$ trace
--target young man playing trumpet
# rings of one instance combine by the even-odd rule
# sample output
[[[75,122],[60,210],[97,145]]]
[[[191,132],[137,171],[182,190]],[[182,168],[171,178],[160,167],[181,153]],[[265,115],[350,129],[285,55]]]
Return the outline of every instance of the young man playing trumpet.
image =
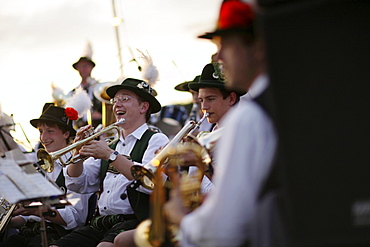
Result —
[[[201,75],[197,75],[192,81],[186,81],[179,84],[174,87],[175,90],[183,92],[187,92],[191,93],[192,97],[192,107],[189,113],[189,115],[185,122],[186,123],[192,120],[196,122],[198,122],[203,116],[203,111],[201,110],[200,103],[198,95],[198,92],[195,91],[190,89],[188,85],[191,83],[195,82],[199,82],[200,76]],[[196,132],[197,133],[204,131],[211,131],[213,127],[213,124],[212,124],[207,121],[203,121],[199,127]]]
[[[54,152],[62,149],[66,147],[70,144],[71,139],[75,136],[76,132],[72,126],[73,120],[77,120],[73,116],[78,116],[77,112],[73,108],[66,109],[55,106],[51,103],[46,103],[43,108],[40,118],[30,120],[31,125],[39,130],[40,136],[40,142],[48,153]],[[52,216],[45,216],[47,229],[46,232],[48,241],[56,240],[65,235],[74,229],[85,225],[88,214],[88,202],[91,194],[81,194],[73,193],[72,198],[80,200],[74,205],[70,205],[60,209],[50,209],[56,215]],[[40,229],[40,213],[38,207],[30,208],[26,208],[20,207],[12,214],[15,215],[11,220],[8,226],[10,228],[19,228],[21,233],[11,236],[0,244],[1,247],[10,246],[14,247],[19,246],[40,246],[41,242]],[[65,169],[58,158],[53,164],[53,168],[45,173],[48,178],[56,183],[61,189],[67,193],[72,192],[65,189],[63,170]],[[65,162],[73,155],[71,151],[59,157]]]
[[[209,113],[207,118],[208,122],[215,125],[214,129],[217,128],[219,122],[227,112],[230,109],[239,101],[240,95],[225,88],[223,77],[218,63],[211,63],[206,65],[203,69],[199,79],[194,82],[187,83],[187,86],[192,90],[197,93],[201,109],[205,113]],[[201,164],[205,167],[196,167],[195,164],[199,164],[197,162],[197,158],[195,154],[190,152],[182,155],[182,162],[179,163],[181,169],[188,170],[188,176],[193,177],[197,176],[198,168],[200,168],[206,172],[201,182],[201,194],[206,194],[213,188],[212,177],[212,169],[207,168],[205,164]],[[131,231],[125,231],[117,236],[114,242],[114,246],[121,247],[138,246],[134,241],[135,230]]]
[[[122,231],[134,229],[139,222],[131,205],[128,198],[120,198],[133,178],[130,170],[133,165],[140,165],[148,163],[154,156],[156,151],[167,144],[168,139],[164,134],[155,132],[149,129],[147,123],[151,113],[159,112],[161,105],[153,95],[153,89],[144,81],[131,78],[127,78],[119,85],[110,86],[105,92],[112,98],[113,110],[117,120],[125,119],[120,125],[121,129],[119,141],[113,147],[109,147],[103,138],[87,142],[78,150],[80,155],[91,157],[86,160],[69,165],[66,174],[66,183],[68,188],[84,193],[101,190],[98,202],[98,211],[99,215],[94,218],[89,226],[80,229],[69,234],[52,245],[61,247],[74,246],[94,247],[113,246],[114,237]],[[77,133],[76,141],[84,138],[84,132],[92,127],[86,126],[81,128]],[[101,168],[107,167],[106,171]]]

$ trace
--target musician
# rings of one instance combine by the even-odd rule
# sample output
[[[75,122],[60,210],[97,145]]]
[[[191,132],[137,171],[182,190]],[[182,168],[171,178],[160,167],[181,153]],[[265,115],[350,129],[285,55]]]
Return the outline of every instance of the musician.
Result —
[[[210,63],[204,67],[200,76],[193,81],[188,83],[184,83],[187,87],[195,93],[192,95],[197,95],[200,103],[200,108],[203,114],[208,113],[210,117],[207,117],[208,123],[212,124],[216,128],[219,122],[227,112],[229,110],[238,102],[241,94],[226,89],[223,77],[218,63]],[[182,158],[183,162],[180,162],[181,168],[188,171],[188,176],[195,177],[199,167],[195,166],[197,158],[190,152],[183,155]],[[213,188],[212,178],[213,170],[208,168],[204,163],[202,168],[205,172],[205,175],[202,180],[201,185],[201,194],[208,194]],[[114,241],[115,246],[136,246],[133,239],[135,234],[134,231],[125,231],[117,236],[115,242]]]
[[[89,116],[87,114],[91,114],[91,119],[93,128],[102,123],[102,102],[93,95],[94,87],[98,83],[91,75],[92,71],[95,66],[95,62],[93,62],[91,58],[91,54],[79,58],[78,62],[73,63],[72,67],[77,70],[81,78],[81,81],[78,87],[74,88],[69,94],[71,97],[79,87],[83,88],[89,95],[93,105],[90,111],[83,117],[77,121],[77,127],[81,127],[87,124]]]
[[[215,186],[201,206],[190,214],[183,210],[177,189],[172,190],[172,196],[170,201],[165,207],[165,212],[169,221],[180,225],[182,237],[181,246],[241,246],[248,243],[252,246],[257,246],[252,237],[253,231],[253,224],[259,190],[271,166],[277,143],[275,128],[271,118],[261,100],[267,91],[268,81],[265,71],[265,62],[263,41],[258,28],[254,25],[256,13],[251,5],[239,0],[229,0],[222,3],[216,31],[208,33],[200,37],[211,39],[219,45],[218,52],[218,57],[223,63],[227,79],[226,85],[233,90],[253,92],[253,101],[243,96],[237,107],[230,110],[220,125],[224,131],[216,146],[216,154],[217,171],[213,179]],[[234,191],[238,188],[243,188],[240,193]]]
[[[202,73],[198,82],[189,83],[188,87],[192,90],[198,93],[198,98],[201,104],[201,110],[205,113],[209,113],[207,118],[208,122],[214,125],[213,130],[217,129],[219,127],[219,123],[225,115],[232,107],[238,103],[240,98],[241,94],[229,90],[225,88],[225,79],[223,74],[219,63],[211,63],[206,65],[203,69]],[[206,172],[207,177],[211,179],[212,169],[206,169],[207,173]]]
[[[229,109],[236,104],[239,100],[240,94],[229,90],[225,88],[225,79],[221,68],[221,64],[217,63],[209,63],[203,69],[201,75],[198,82],[192,82],[188,84],[189,89],[194,91],[198,93],[198,99],[201,105],[201,109],[203,113],[207,113],[209,114],[207,118],[208,122],[215,125],[213,130],[218,128],[218,124]]]
[[[200,103],[198,95],[198,92],[193,90],[188,87],[189,83],[196,82],[198,82],[200,78],[200,75],[198,75],[191,81],[186,81],[179,84],[174,87],[175,90],[183,92],[190,92],[192,95],[192,105],[191,109],[189,113],[189,117],[186,119],[185,124],[189,121],[192,120],[196,122],[197,122],[202,118],[203,114],[203,113],[200,107]],[[195,134],[196,134],[203,131],[211,131],[214,126],[210,123],[207,121],[203,121]]]
[[[39,118],[30,120],[31,125],[39,130],[40,136],[40,141],[47,152],[54,152],[59,150],[68,146],[70,142],[76,133],[72,124],[74,118],[78,113],[71,108],[67,109],[55,106],[51,103],[46,103],[43,108],[43,112]],[[80,194],[74,193],[71,198],[78,199],[78,202],[74,205],[65,206],[65,208],[55,209],[50,209],[49,214],[45,216],[47,228],[47,236],[49,241],[58,239],[68,233],[73,229],[84,226],[88,218],[89,200],[91,193],[85,194]],[[25,208],[21,207],[14,212],[13,215],[19,215],[12,218],[9,224],[8,228],[20,228],[19,235],[14,235],[5,240],[0,246],[40,246],[41,242],[40,231],[40,215],[38,207],[32,208]],[[46,173],[50,180],[55,181],[58,186],[67,193],[72,193],[65,188],[63,170],[64,168],[59,160],[54,161],[54,169],[50,172]],[[65,162],[72,156],[72,152],[68,152],[60,158]],[[51,213],[56,214],[53,217]]]
[[[146,164],[154,157],[155,151],[166,145],[168,138],[162,133],[154,132],[148,128],[147,122],[151,114],[160,111],[161,105],[153,95],[153,90],[145,81],[127,77],[121,84],[109,87],[105,92],[112,98],[113,110],[117,120],[126,119],[120,126],[122,128],[119,140],[114,147],[109,147],[103,139],[89,141],[76,151],[81,155],[91,157],[86,160],[69,165],[66,174],[66,183],[68,188],[81,192],[87,192],[100,190],[100,196],[98,202],[98,211],[99,215],[94,218],[89,226],[76,230],[56,242],[54,246],[66,247],[71,246],[113,246],[114,238],[119,232],[135,228],[139,222],[141,216],[135,212],[130,204],[130,197],[121,197],[122,193],[126,191],[126,187],[131,183],[133,178],[130,169],[134,165]],[[87,130],[92,126],[81,127],[77,134],[76,141],[84,138],[83,132]],[[146,193],[150,193],[141,187],[137,188]],[[141,209],[139,205],[135,205],[135,209]]]

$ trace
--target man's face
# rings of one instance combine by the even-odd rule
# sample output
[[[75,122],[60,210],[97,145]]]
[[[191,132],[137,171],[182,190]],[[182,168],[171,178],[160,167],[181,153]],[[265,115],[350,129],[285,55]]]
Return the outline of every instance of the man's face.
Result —
[[[201,104],[201,108],[204,113],[209,113],[209,116],[207,118],[208,122],[213,124],[214,123],[218,123],[220,120],[231,107],[232,106],[234,102],[230,99],[230,95],[224,99],[222,94],[220,90],[216,88],[200,88],[199,91],[199,99]]]
[[[43,145],[48,152],[54,152],[59,150],[67,146],[67,141],[66,141],[69,136],[69,132],[63,133],[62,130],[55,126],[53,127],[48,126],[45,124],[39,124],[38,128],[40,140]]]
[[[76,66],[76,70],[77,69],[79,73],[82,78],[86,78],[90,76],[91,74],[92,68],[93,70],[93,66],[90,62],[82,60],[81,61],[80,60]]]
[[[254,44],[246,44],[245,40],[242,35],[238,34],[230,34],[218,38],[214,40],[217,44],[219,48],[218,54],[218,58],[222,61],[226,77],[226,83],[227,87],[235,90],[248,91],[248,90],[256,75],[257,63]]]
[[[145,118],[145,113],[147,109],[147,108],[143,107],[144,104],[148,104],[148,102],[142,102],[139,100],[139,96],[134,93],[134,92],[127,90],[119,90],[116,94],[114,98],[118,100],[114,103],[113,107],[113,111],[116,117],[117,121],[122,118],[123,118],[127,121],[121,126],[123,127],[127,125],[131,125],[129,124],[135,122],[140,118]]]

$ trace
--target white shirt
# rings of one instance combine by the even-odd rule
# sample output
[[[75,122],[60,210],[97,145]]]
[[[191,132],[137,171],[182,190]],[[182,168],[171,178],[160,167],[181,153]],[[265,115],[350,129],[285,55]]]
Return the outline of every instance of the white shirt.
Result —
[[[197,209],[183,218],[180,226],[182,238],[181,246],[223,247],[239,246],[250,238],[249,224],[253,216],[257,194],[260,186],[271,166],[277,143],[276,133],[272,121],[260,106],[246,97],[243,97],[238,106],[229,111],[221,124],[225,131],[216,145],[216,154],[217,168],[213,177],[214,186],[203,204]],[[262,81],[266,82],[267,78],[263,76],[254,81],[253,87]]]
[[[204,175],[201,182],[200,192],[203,194],[208,194],[214,186],[212,182],[208,177]],[[198,168],[194,166],[190,166],[188,176],[192,177],[196,175],[199,170]]]
[[[121,194],[125,192],[126,187],[131,181],[127,179],[124,175],[107,172],[103,184],[103,190],[98,201],[99,211],[101,215],[126,214],[134,214],[127,197],[124,201],[120,198]],[[91,157],[86,160],[83,164],[83,173],[78,177],[71,177],[66,174],[66,184],[69,189],[83,193],[88,192],[98,191],[100,187],[100,169],[101,159],[95,159]],[[144,124],[129,135],[125,139],[121,136],[115,150],[124,155],[130,155],[131,152],[137,140],[141,138],[144,133],[148,128],[147,124]],[[148,144],[148,146],[143,156],[142,164],[135,162],[135,165],[141,165],[149,162],[154,156],[156,151],[167,144],[168,139],[163,133],[156,133],[151,138]]]

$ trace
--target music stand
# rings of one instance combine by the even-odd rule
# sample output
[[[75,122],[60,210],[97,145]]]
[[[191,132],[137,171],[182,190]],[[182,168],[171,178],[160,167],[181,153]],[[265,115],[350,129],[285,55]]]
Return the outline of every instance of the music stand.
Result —
[[[0,158],[0,182],[2,186],[0,188],[0,194],[4,196],[10,204],[20,203],[25,207],[38,207],[40,211],[41,223],[40,231],[42,239],[42,247],[48,247],[46,232],[45,216],[49,213],[43,210],[52,206],[62,206],[69,205],[66,199],[64,192],[51,181],[49,180],[34,168],[34,165],[29,162],[19,148],[5,153],[5,158]]]

